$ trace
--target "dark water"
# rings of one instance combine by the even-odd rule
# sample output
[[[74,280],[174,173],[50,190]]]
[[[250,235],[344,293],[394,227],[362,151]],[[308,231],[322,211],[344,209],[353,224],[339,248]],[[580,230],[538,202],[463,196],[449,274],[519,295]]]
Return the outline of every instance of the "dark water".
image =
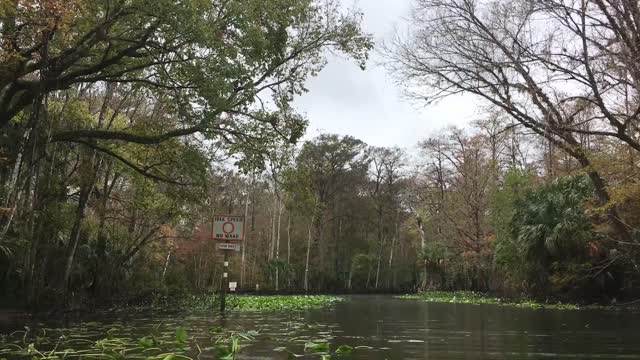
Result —
[[[487,305],[428,303],[415,300],[403,300],[385,296],[354,296],[327,309],[298,312],[270,313],[232,313],[223,318],[207,313],[173,314],[140,314],[98,319],[101,322],[76,322],[64,323],[54,322],[32,326],[47,326],[51,329],[57,326],[73,326],[90,337],[101,338],[107,330],[117,331],[120,336],[140,337],[153,330],[170,333],[177,326],[184,325],[203,349],[211,339],[206,330],[216,325],[240,331],[259,330],[259,335],[242,350],[238,359],[287,359],[287,353],[273,350],[283,347],[294,353],[303,354],[304,343],[308,341],[328,340],[333,348],[345,344],[356,347],[350,359],[614,359],[640,359],[640,314],[625,312],[590,310],[571,311],[563,310],[537,310]],[[200,358],[213,358],[213,354],[205,351]],[[304,358],[319,358],[319,356],[305,356]]]
[[[597,358],[609,359],[624,358],[640,359],[640,315],[621,312],[601,311],[534,310],[500,306],[439,303],[430,303],[381,297],[354,297],[351,301],[337,306],[334,312],[325,311],[309,314],[309,320],[337,324],[336,341],[359,345],[368,345],[376,348],[358,358],[385,359],[543,359],[576,358],[580,359]]]

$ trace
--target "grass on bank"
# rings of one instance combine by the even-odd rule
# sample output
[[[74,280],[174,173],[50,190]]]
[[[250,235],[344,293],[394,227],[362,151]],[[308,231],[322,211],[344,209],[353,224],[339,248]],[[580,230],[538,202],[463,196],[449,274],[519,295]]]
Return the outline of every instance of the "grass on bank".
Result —
[[[228,295],[226,302],[228,310],[233,311],[295,311],[319,308],[325,307],[340,301],[344,299],[339,297],[327,295],[267,295],[263,296],[245,295]],[[219,298],[214,294],[200,296],[192,296],[182,301],[180,305],[185,308],[198,309],[215,309],[219,307]]]
[[[468,291],[456,291],[452,292],[438,291],[429,291],[417,294],[407,294],[398,297],[405,299],[415,299],[430,302],[456,303],[473,304],[493,304],[505,306],[511,306],[524,308],[541,309],[575,310],[582,309],[578,305],[558,303],[543,303],[529,300],[523,301],[515,301],[489,296],[483,293]]]

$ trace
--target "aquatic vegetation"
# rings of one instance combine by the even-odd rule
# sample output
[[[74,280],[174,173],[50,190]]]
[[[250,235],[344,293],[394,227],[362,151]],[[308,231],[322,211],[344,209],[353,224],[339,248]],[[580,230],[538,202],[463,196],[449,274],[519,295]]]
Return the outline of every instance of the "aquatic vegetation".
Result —
[[[457,291],[453,292],[437,291],[422,292],[424,293],[402,295],[397,297],[404,299],[415,299],[430,302],[462,303],[469,304],[493,304],[505,306],[512,306],[525,308],[540,309],[577,310],[582,308],[574,304],[552,303],[543,303],[529,300],[521,301],[516,301],[489,296],[483,293],[468,291]]]
[[[328,306],[342,300],[342,298],[328,295],[280,295],[260,296],[238,295],[232,295],[227,298],[227,309],[231,311],[287,311],[304,310]],[[217,297],[213,294],[198,297],[194,296],[184,299],[180,304],[181,307],[189,309],[218,309]]]
[[[349,355],[353,352],[354,348],[352,346],[346,345],[341,345],[336,349],[335,353],[339,355]]]
[[[304,349],[305,351],[324,352],[328,352],[329,350],[329,344],[326,342],[307,342],[305,345]]]
[[[270,334],[261,335],[261,329],[243,330],[216,320],[215,315],[213,324],[186,326],[189,322],[184,319],[168,318],[155,325],[140,323],[136,326],[118,321],[107,324],[96,322],[84,322],[70,328],[43,328],[33,329],[28,327],[10,334],[0,335],[0,360],[19,359],[129,359],[168,360],[193,359],[201,357],[232,360],[244,349],[266,339],[286,345],[277,351],[286,351],[293,358],[300,354],[310,358],[333,359],[349,355],[354,349],[348,345],[330,346],[333,337],[331,328],[320,324],[306,323],[303,318],[292,318],[282,325],[287,331],[279,339],[272,339]],[[327,306],[343,299],[333,296],[317,295],[311,296],[229,296],[228,309],[232,311],[261,312],[297,311]],[[212,297],[181,300],[180,307],[205,311],[208,315],[216,299]],[[199,311],[193,314],[199,318],[203,315]],[[187,311],[180,314],[193,316]]]
[[[272,311],[295,310],[303,310],[324,307],[342,300],[342,298],[325,295],[288,295],[286,296],[238,296],[231,298],[230,303],[233,308],[242,311]]]
[[[302,357],[308,355],[314,355],[319,356],[321,360],[338,359],[351,355],[354,349],[352,346],[346,345],[339,345],[332,353],[330,344],[327,340],[319,339],[320,340],[308,341],[305,343],[301,353],[297,353],[286,347],[280,347],[273,350],[275,351],[286,352],[290,359]]]
[[[210,358],[232,360],[247,348],[264,341],[273,342],[281,347],[274,349],[274,352],[285,352],[289,358],[302,357],[313,359],[340,359],[348,356],[355,348],[345,344],[332,344],[334,338],[331,326],[317,323],[307,323],[303,317],[290,317],[289,320],[276,326],[280,330],[284,330],[274,337],[273,329],[257,329],[245,330],[213,319],[214,323],[197,324],[184,319],[167,318],[154,325],[137,322],[133,326],[123,321],[106,324],[98,322],[85,322],[69,328],[49,328],[41,327],[34,329],[27,327],[22,330],[7,334],[0,335],[0,360],[19,359],[41,360],[64,359],[110,359],[185,360],[203,358]]]
[[[70,329],[43,329],[34,334],[27,326],[24,331],[17,331],[0,339],[0,360],[16,359],[63,359],[67,358],[90,359],[111,359],[115,360],[137,358],[151,360],[166,360],[195,359],[203,353],[215,353],[218,359],[231,360],[242,350],[241,341],[252,341],[257,332],[253,331],[245,333],[234,332],[223,329],[215,332],[209,332],[212,338],[206,339],[189,336],[187,329],[181,326],[176,327],[174,332],[168,331],[160,331],[160,324],[152,334],[138,338],[128,332],[133,329],[116,324],[101,335],[102,337],[95,339],[94,327],[102,325],[96,323],[89,327],[83,326]],[[202,348],[198,343],[205,341],[214,345]],[[86,333],[81,330],[91,330]]]

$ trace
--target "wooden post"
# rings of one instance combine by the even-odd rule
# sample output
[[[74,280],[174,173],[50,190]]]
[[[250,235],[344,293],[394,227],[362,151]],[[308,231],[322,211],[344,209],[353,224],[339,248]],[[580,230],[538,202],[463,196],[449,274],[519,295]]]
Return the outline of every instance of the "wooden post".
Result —
[[[228,275],[229,277],[228,270],[229,272],[228,251],[230,250],[223,250],[224,258],[222,278],[222,289],[221,293],[220,312],[223,313],[225,312],[226,302],[226,295],[229,279]]]

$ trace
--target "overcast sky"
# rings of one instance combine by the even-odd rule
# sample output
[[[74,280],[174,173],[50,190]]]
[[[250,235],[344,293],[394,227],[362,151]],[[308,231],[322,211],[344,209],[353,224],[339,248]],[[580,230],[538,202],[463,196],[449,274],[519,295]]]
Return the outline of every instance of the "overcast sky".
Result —
[[[449,98],[444,101],[426,108],[422,105],[410,102],[403,97],[401,89],[394,84],[392,76],[383,67],[375,65],[380,59],[374,52],[366,70],[362,71],[354,62],[339,58],[331,57],[327,66],[318,76],[307,82],[308,92],[295,101],[296,108],[308,117],[310,122],[306,138],[314,137],[321,132],[353,135],[371,145],[382,146],[399,146],[405,148],[413,147],[418,141],[449,125],[463,125],[479,116],[474,102],[466,97]],[[355,4],[365,13],[363,27],[366,32],[372,33],[377,43],[392,36],[394,26],[402,26],[411,6],[411,0],[361,0]],[[353,0],[342,0],[347,7],[353,4]]]

